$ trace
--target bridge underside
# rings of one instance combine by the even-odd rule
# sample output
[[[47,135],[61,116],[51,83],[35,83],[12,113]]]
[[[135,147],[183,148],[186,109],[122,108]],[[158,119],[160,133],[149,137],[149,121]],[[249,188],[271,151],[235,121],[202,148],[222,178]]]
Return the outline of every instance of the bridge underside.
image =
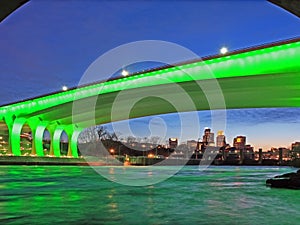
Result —
[[[176,99],[177,103],[182,106],[179,110],[183,112],[198,110],[206,110],[242,108],[294,107],[300,107],[300,100],[299,96],[300,86],[300,72],[298,73],[272,74],[218,79],[218,83],[223,96],[218,95],[219,90],[211,89],[203,91],[201,87],[207,87],[212,86],[211,80],[185,82],[176,84],[181,88],[182,92],[174,92],[174,88],[178,88],[174,84],[170,84],[125,90],[121,92],[115,92],[98,96],[96,103],[94,97],[69,103],[27,115],[29,117],[38,116],[47,121],[56,121],[62,124],[71,124],[75,121],[81,127],[86,127],[92,125],[92,123],[101,124],[121,120],[146,116],[176,112],[178,111],[173,105],[164,99]],[[207,97],[216,101],[220,98],[224,97],[225,103],[225,108],[216,107],[208,101]],[[144,94],[147,96],[136,103],[131,109],[129,117],[125,112],[134,99]],[[74,104],[81,108],[72,112]],[[187,103],[187,96],[192,100],[193,104]],[[117,98],[118,95],[126,95],[128,98]]]

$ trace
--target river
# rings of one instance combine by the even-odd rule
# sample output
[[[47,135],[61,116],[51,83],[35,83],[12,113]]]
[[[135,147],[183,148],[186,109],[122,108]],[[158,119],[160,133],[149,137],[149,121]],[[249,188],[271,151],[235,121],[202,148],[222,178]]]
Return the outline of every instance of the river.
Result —
[[[173,224],[207,224],[211,225],[218,224],[279,224],[300,224],[300,190],[273,189],[265,186],[265,180],[276,175],[297,170],[293,168],[285,167],[212,166],[203,170],[196,166],[186,166],[164,181],[145,186],[130,186],[117,183],[107,179],[100,175],[91,167],[61,166],[0,166],[0,224],[138,224]],[[112,167],[108,169],[113,172],[121,168]],[[130,171],[139,170],[138,167],[131,167]],[[167,171],[169,167],[165,166],[162,171]],[[144,174],[139,177],[150,176],[149,174]],[[125,167],[121,170],[130,170]]]

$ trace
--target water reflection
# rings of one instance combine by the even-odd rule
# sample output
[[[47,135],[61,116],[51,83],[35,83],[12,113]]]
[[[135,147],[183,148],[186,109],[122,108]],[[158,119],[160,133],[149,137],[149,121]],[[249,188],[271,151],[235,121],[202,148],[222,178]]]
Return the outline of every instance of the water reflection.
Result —
[[[277,169],[263,168],[261,173],[257,170],[247,168],[236,170],[236,168],[210,168],[206,174],[197,172],[197,167],[189,167],[168,180],[158,184],[139,187],[121,185],[110,181],[100,176],[92,169],[88,167],[55,167],[1,167],[0,206],[0,223],[21,224],[135,224],[221,224],[234,224],[238,221],[242,224],[276,224],[285,223],[296,224],[300,219],[300,215],[296,213],[300,203],[294,199],[295,191],[275,190],[267,188],[263,182],[265,178],[279,172],[288,172],[292,169],[285,168]],[[141,176],[151,176],[158,171],[153,170],[151,174],[144,170]],[[280,220],[287,213],[293,213],[293,217],[289,217],[284,221]],[[117,168],[105,168],[114,176]],[[263,208],[264,214],[259,211]]]

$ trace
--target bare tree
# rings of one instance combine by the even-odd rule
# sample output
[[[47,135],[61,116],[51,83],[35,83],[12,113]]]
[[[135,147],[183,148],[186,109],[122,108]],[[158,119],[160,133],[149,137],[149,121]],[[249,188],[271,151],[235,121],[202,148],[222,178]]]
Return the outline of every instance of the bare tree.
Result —
[[[141,143],[142,139],[141,137],[136,137],[135,140],[136,142]]]
[[[90,127],[85,129],[80,133],[80,134],[78,138],[78,142],[81,143],[85,143],[94,142],[98,140],[98,137],[96,127]]]
[[[127,139],[127,143],[132,143],[136,141],[136,138],[132,136],[128,136]]]
[[[104,126],[96,126],[96,130],[98,135],[98,138],[101,140],[107,139],[107,137],[109,134]]]
[[[143,143],[149,143],[150,142],[148,138],[149,137],[143,137]]]
[[[118,141],[118,137],[116,133],[114,132],[113,132],[109,135],[111,136],[111,140],[116,141]]]
[[[156,136],[151,136],[150,139],[150,143],[155,144],[159,144],[160,140],[160,137]]]

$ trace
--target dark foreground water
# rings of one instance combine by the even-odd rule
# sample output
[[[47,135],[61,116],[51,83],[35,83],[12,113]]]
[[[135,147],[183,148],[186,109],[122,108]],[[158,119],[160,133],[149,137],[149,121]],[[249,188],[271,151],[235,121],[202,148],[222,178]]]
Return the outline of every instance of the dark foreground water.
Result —
[[[300,224],[300,190],[271,189],[265,186],[265,180],[275,175],[296,170],[291,168],[277,167],[210,167],[200,172],[198,166],[191,166],[185,167],[175,175],[164,181],[153,185],[137,187],[127,186],[112,182],[102,177],[89,167],[25,166],[0,166],[0,173],[0,224],[140,224],[246,224]]]

